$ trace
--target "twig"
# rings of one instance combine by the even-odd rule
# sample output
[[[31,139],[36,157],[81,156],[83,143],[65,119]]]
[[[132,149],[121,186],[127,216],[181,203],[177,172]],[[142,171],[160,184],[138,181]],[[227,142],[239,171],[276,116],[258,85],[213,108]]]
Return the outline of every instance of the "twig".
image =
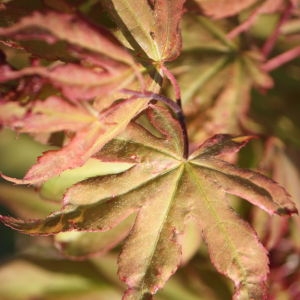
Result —
[[[259,7],[251,13],[249,17],[241,24],[236,27],[226,35],[228,39],[233,39],[243,32],[248,30],[256,20],[256,19],[260,13],[261,9],[261,7]]]
[[[272,50],[276,42],[281,31],[281,28],[284,23],[288,20],[291,15],[293,7],[293,3],[289,2],[283,12],[274,30],[270,36],[266,41],[262,48],[262,55],[263,53],[264,57],[268,57]]]
[[[163,72],[169,80],[171,83],[174,89],[176,102],[180,107],[182,107],[181,102],[181,93],[180,88],[178,82],[172,73],[172,72],[169,71],[166,66],[162,64],[161,67],[161,68]]]
[[[267,72],[269,72],[292,60],[300,56],[300,46],[298,46],[279,55],[271,59],[265,63],[262,67],[263,70]]]

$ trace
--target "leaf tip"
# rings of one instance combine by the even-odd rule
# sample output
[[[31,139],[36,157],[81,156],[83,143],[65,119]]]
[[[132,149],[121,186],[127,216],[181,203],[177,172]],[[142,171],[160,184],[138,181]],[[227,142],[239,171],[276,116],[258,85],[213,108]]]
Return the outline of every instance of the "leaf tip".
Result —
[[[12,177],[5,175],[2,173],[0,173],[0,177],[1,177],[5,180],[12,183],[19,184],[25,184],[29,183],[25,181],[27,180],[24,181],[23,179],[20,179]]]
[[[8,227],[10,227],[10,228],[18,230],[19,226],[17,225],[19,225],[24,221],[22,221],[10,216],[6,216],[0,215],[0,222],[1,222]]]
[[[277,214],[281,216],[282,215],[289,215],[289,216],[293,214],[299,214],[298,209],[293,205],[289,206],[291,207],[280,207],[276,212]]]
[[[238,137],[233,137],[231,140],[234,142],[239,144],[243,144],[243,145],[247,143],[251,140],[254,139],[258,139],[258,136],[236,136]]]

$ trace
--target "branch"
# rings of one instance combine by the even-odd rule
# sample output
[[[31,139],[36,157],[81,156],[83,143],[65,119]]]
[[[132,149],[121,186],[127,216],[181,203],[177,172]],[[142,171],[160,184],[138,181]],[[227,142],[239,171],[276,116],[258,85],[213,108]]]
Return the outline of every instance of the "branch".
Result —
[[[260,7],[259,7],[251,13],[249,17],[241,24],[236,27],[231,31],[227,34],[227,38],[231,40],[233,39],[243,32],[248,30],[256,20],[260,13],[261,9]]]
[[[288,20],[291,15],[294,5],[290,2],[289,2],[283,12],[273,32],[270,36],[266,41],[262,48],[262,54],[266,57],[270,54],[281,32],[281,28],[284,23]]]
[[[300,46],[298,46],[275,57],[266,62],[262,67],[263,70],[267,72],[269,72],[294,59],[300,56]]]

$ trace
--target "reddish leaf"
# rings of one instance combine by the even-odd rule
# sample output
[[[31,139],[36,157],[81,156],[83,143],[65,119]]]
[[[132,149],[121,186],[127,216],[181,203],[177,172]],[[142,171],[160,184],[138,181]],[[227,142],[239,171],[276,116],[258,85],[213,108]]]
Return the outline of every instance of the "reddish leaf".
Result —
[[[86,126],[92,122],[97,121],[96,117],[92,115],[80,106],[76,106],[69,104],[61,98],[54,96],[52,96],[43,101],[41,100],[36,101],[33,105],[24,106],[17,102],[0,103],[1,112],[0,115],[0,124],[16,129],[21,132],[35,133],[48,132],[52,132],[64,130],[69,130],[74,131],[79,130]]]
[[[74,45],[82,48],[111,58],[114,60],[123,62],[131,65],[133,61],[131,57],[127,52],[120,44],[106,29],[93,26],[73,15],[63,14],[55,12],[50,12],[43,14],[36,12],[32,15],[21,19],[18,23],[6,28],[0,28],[0,36],[10,36],[19,39],[37,39],[44,40],[49,43],[54,43],[60,40],[64,40]],[[33,29],[34,28],[39,28],[44,30],[44,33]]]
[[[128,68],[123,67],[112,73],[102,70],[98,67],[93,69],[74,64],[69,63],[48,68],[42,67],[31,67],[25,68],[19,71],[14,71],[5,66],[0,69],[0,82],[3,82],[24,76],[37,74],[47,78],[56,86],[60,89],[66,97],[74,101],[79,100],[88,100],[100,95],[109,93],[124,81],[128,75]]]
[[[183,10],[183,5],[186,0],[175,0],[169,1],[161,0],[157,0],[154,5],[155,27],[154,38],[159,48],[161,60],[169,61],[174,59],[179,56],[181,49],[181,35],[179,29],[179,24],[182,16]]]
[[[84,119],[82,129],[78,130],[75,135],[68,144],[59,150],[52,150],[47,152],[39,158],[37,163],[28,171],[23,180],[9,178],[3,175],[5,179],[18,183],[39,183],[59,174],[65,170],[81,166],[93,155],[97,152],[110,140],[123,131],[134,116],[147,105],[147,100],[133,99],[128,99],[112,107],[106,111],[97,118],[90,114],[91,120],[87,118],[88,114],[84,114]],[[53,115],[48,116],[45,114],[43,122],[45,123],[49,122],[53,122]],[[66,122],[65,126],[70,126],[70,122]],[[34,123],[36,120],[36,116],[33,117]],[[76,129],[81,125],[77,124]],[[68,114],[66,120],[70,118]],[[81,117],[83,115],[77,114]],[[63,126],[64,122],[60,125]],[[27,121],[25,126],[27,126]]]
[[[196,3],[200,5],[203,9],[206,15],[213,16],[211,17],[218,18],[222,18],[226,17],[231,16],[238,13],[244,9],[249,7],[257,2],[257,0],[246,0],[242,1],[238,0],[195,0]]]

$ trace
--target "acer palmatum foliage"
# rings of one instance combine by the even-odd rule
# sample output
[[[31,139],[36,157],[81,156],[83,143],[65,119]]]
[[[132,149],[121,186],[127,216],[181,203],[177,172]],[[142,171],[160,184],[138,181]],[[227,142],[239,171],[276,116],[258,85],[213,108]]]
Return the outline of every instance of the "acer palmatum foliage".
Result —
[[[275,252],[285,237],[294,242],[287,222],[277,223],[278,233],[272,241],[267,238],[275,225],[269,225],[266,232],[261,230],[259,220],[266,222],[270,217],[259,215],[261,210],[271,215],[290,215],[297,212],[297,206],[282,186],[259,172],[236,166],[237,152],[255,136],[263,133],[268,136],[263,123],[252,119],[255,102],[254,90],[266,92],[274,87],[274,80],[267,71],[283,65],[298,56],[292,42],[288,45],[292,48],[266,61],[282,31],[289,30],[289,22],[296,25],[297,1],[189,1],[143,0],[137,5],[129,0],[108,0],[88,3],[84,1],[72,2],[66,0],[56,4],[41,1],[36,9],[28,8],[17,14],[22,2],[11,1],[1,6],[2,26],[0,30],[0,76],[1,86],[0,119],[1,125],[20,133],[26,133],[44,143],[51,143],[60,133],[60,141],[55,144],[56,148],[43,153],[21,179],[2,175],[7,181],[34,186],[43,198],[62,202],[61,207],[45,217],[27,220],[20,212],[23,204],[12,208],[16,217],[1,216],[1,221],[8,226],[21,232],[33,235],[55,235],[55,247],[69,259],[91,259],[97,254],[114,253],[113,248],[122,242],[118,263],[118,276],[127,286],[123,295],[123,299],[146,299],[157,293],[173,275],[175,280],[181,276],[174,274],[183,263],[187,265],[201,247],[201,239],[205,242],[211,262],[218,272],[231,279],[235,288],[232,297],[236,299],[265,299],[281,288],[286,283],[282,277],[275,285],[268,281],[268,273],[272,281],[272,255],[270,271],[267,248]],[[280,18],[272,34],[265,36],[265,43],[260,50],[259,35],[255,27],[265,14],[276,14]],[[207,285],[206,291],[176,282],[182,297],[208,297],[217,299],[221,296]],[[235,208],[239,213],[246,209],[245,219],[238,215],[230,205],[233,196],[244,199],[256,207],[245,206],[243,201]],[[286,186],[286,182],[278,175],[279,169],[269,163],[264,166],[279,181]],[[293,217],[290,230],[298,231],[300,223],[298,217]],[[201,272],[196,272],[191,280],[201,280]],[[273,161],[271,157],[276,152],[268,152],[268,161]],[[246,217],[253,212],[255,223]],[[163,291],[157,297],[168,297]]]

